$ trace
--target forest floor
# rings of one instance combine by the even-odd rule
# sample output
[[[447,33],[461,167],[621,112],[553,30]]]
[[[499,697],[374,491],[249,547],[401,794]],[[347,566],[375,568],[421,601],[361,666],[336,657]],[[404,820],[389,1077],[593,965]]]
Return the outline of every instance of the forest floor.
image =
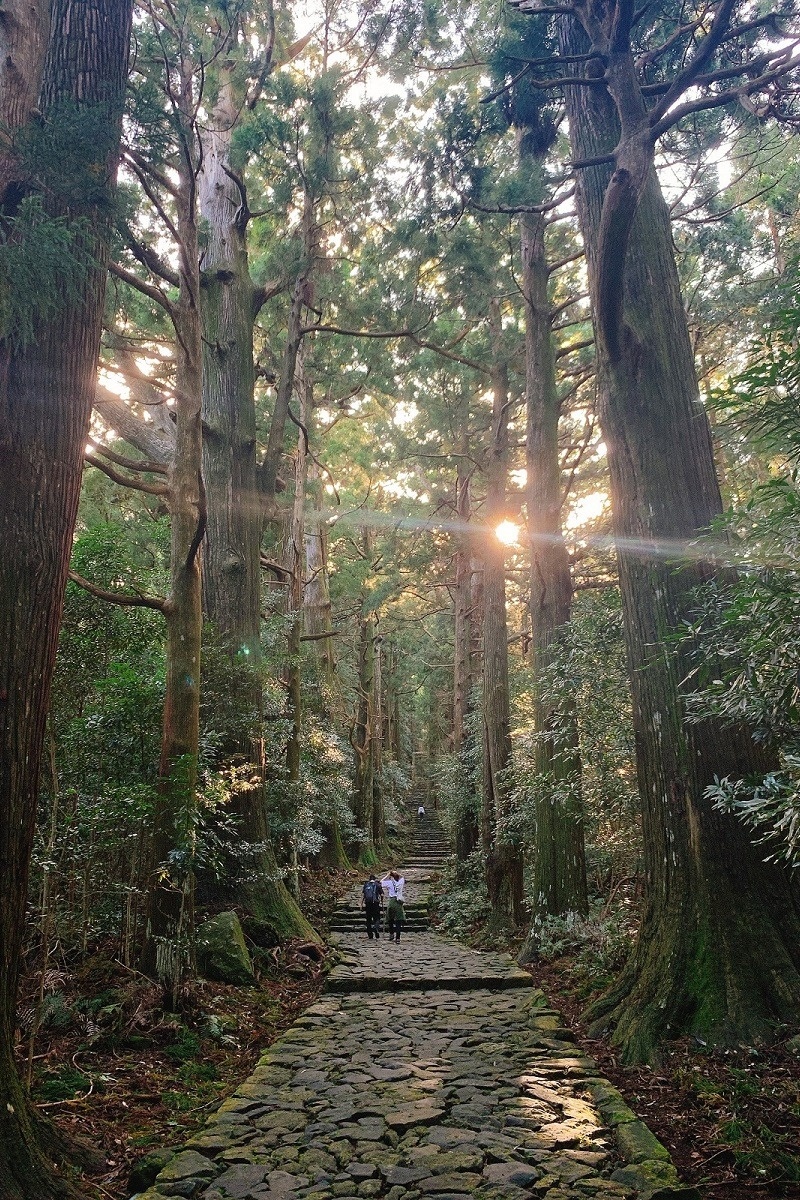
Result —
[[[87,1165],[79,1176],[86,1194],[101,1200],[121,1200],[131,1194],[130,1171],[148,1152],[182,1145],[253,1070],[260,1055],[320,994],[328,967],[299,942],[262,952],[257,964],[258,985],[244,988],[199,979],[184,988],[174,1012],[164,1012],[163,990],[115,958],[113,946],[97,945],[74,968],[68,960],[50,959],[43,1008],[46,1020],[35,1037],[31,1067],[31,1094],[39,1112],[50,1118],[71,1144],[86,1150]],[[302,907],[323,934],[339,894],[356,878],[347,872],[327,872],[314,875]],[[33,1010],[41,972],[32,970],[22,989],[21,1019]],[[23,1037],[18,1048],[21,1072],[27,1071],[31,1042]]]
[[[607,1041],[589,1037],[580,1015],[587,1004],[586,979],[571,956],[566,956],[530,967],[533,978],[562,1013],[581,1047],[625,1096],[628,1103],[669,1150],[682,1180],[699,1188],[707,1200],[760,1200],[797,1197],[800,1180],[800,1054],[789,1051],[784,1041],[769,1047],[731,1051],[712,1050],[687,1037],[665,1047],[659,1068],[623,1066]]]

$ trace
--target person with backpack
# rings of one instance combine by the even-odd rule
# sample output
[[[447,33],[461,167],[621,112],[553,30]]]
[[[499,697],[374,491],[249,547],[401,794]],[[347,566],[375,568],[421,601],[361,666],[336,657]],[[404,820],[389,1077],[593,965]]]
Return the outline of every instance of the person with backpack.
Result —
[[[362,906],[365,910],[368,939],[379,939],[383,904],[383,888],[372,873],[362,887]]]

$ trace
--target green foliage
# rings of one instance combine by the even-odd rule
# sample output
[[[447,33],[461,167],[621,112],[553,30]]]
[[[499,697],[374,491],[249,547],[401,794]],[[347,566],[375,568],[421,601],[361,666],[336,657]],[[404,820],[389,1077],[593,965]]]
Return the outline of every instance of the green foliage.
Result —
[[[38,1025],[42,1027],[62,1030],[70,1027],[74,1020],[74,1013],[64,994],[58,990],[44,994],[38,1013]]]
[[[438,760],[435,784],[441,821],[453,842],[458,828],[478,826],[480,819],[483,770],[483,746],[481,734],[482,716],[481,699],[476,690],[465,723],[465,739],[463,748],[458,755],[448,755]]]
[[[574,913],[561,917],[548,917],[542,920],[538,928],[537,954],[544,960],[558,959],[566,955],[571,957],[570,973],[577,992],[585,998],[607,987],[623,967],[634,942],[638,919],[637,911],[628,897],[623,897],[611,905],[599,899],[594,900],[587,918]]]
[[[800,461],[800,423],[796,417],[800,400],[800,346],[797,339],[797,332],[800,321],[800,300],[793,296],[790,305],[775,312],[747,347],[749,366],[713,394],[712,401],[722,420],[740,430],[761,449],[771,454],[785,455],[794,465]],[[796,276],[797,264],[793,264],[792,277]]]
[[[437,929],[444,934],[469,942],[479,937],[481,931],[491,920],[492,908],[485,882],[485,866],[482,852],[476,849],[464,863],[451,859],[446,863],[435,886],[432,898],[432,908]]]
[[[38,1100],[50,1103],[73,1099],[77,1096],[83,1094],[88,1090],[91,1081],[83,1072],[71,1066],[63,1066],[56,1071],[47,1073],[36,1086],[35,1095]]]
[[[800,1111],[797,1102],[797,1089],[789,1071],[771,1072],[754,1058],[749,1067],[712,1063],[708,1075],[705,1069],[680,1070],[677,1074],[678,1083],[687,1091],[690,1102],[707,1117],[712,1115],[715,1125],[714,1140],[729,1151],[738,1173],[757,1187],[768,1181],[771,1187],[800,1182],[800,1159],[793,1134]]]
[[[200,1038],[193,1032],[183,1025],[179,1030],[172,1045],[167,1048],[165,1054],[176,1063],[187,1063],[200,1057],[202,1048]]]
[[[800,620],[800,541],[797,536],[800,495],[792,479],[776,479],[758,490],[744,508],[729,514],[720,530],[729,533],[731,560],[742,564],[739,576],[713,580],[698,592],[695,620],[687,632],[696,664],[685,682],[687,716],[696,723],[712,717],[731,725],[747,724],[755,738],[769,747],[778,759],[778,768],[757,779],[718,778],[705,792],[719,810],[739,817],[752,833],[754,842],[764,848],[766,858],[797,866],[800,861],[800,645],[796,634]]]
[[[705,794],[719,811],[734,815],[753,833],[753,841],[767,850],[765,861],[782,861],[794,868],[800,867],[800,756],[784,753],[782,757],[782,770],[767,773],[763,778],[755,782],[731,778],[718,779],[706,788]]]
[[[514,701],[512,732],[514,750],[510,783],[514,799],[514,816],[518,836],[531,843],[535,838],[536,801],[541,798],[568,804],[581,800],[586,830],[588,868],[600,877],[635,872],[640,851],[639,805],[635,767],[630,690],[626,665],[619,594],[615,588],[579,593],[574,603],[572,621],[554,650],[546,673],[538,683],[547,702],[557,712],[573,713],[577,722],[581,768],[580,779],[568,777],[555,783],[536,774],[537,734],[531,723],[532,701],[527,667],[518,669],[513,675]],[[548,731],[549,738],[558,739],[558,728]]]
[[[116,145],[116,124],[107,105],[97,104],[90,107],[70,102],[49,110],[45,121],[29,123],[16,138],[15,147],[26,175],[40,188],[45,200],[79,213],[87,209],[110,208],[111,194],[109,187],[109,157]]]
[[[268,787],[272,832],[295,847],[297,853],[303,856],[317,856],[325,843],[326,830],[337,820],[344,844],[352,844],[358,840],[349,801],[352,789],[351,774],[351,756],[340,737],[315,717],[308,715],[303,724],[301,747],[301,779],[295,784],[276,772]]]

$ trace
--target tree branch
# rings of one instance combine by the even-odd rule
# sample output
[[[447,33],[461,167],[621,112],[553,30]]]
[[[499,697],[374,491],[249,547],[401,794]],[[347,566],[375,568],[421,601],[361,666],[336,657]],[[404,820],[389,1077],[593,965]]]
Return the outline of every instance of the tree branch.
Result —
[[[666,113],[670,110],[677,100],[695,80],[721,43],[729,26],[730,18],[735,6],[736,0],[722,0],[715,14],[710,31],[700,43],[692,59],[678,75],[663,98],[651,113],[651,125],[657,124]]]
[[[95,455],[90,449],[85,454],[85,460],[105,474],[114,482],[128,488],[146,493],[163,497],[169,495],[169,488],[164,484],[151,484],[141,480],[122,475]]]
[[[143,607],[153,609],[166,615],[171,611],[170,601],[140,593],[130,594],[117,592],[98,587],[71,569],[68,574],[68,579],[96,598],[123,607]]]
[[[175,288],[179,287],[179,278],[178,273],[168,266],[152,248],[136,239],[127,227],[123,227],[124,240],[126,245],[135,258],[153,274],[157,276]]]
[[[168,468],[163,463],[144,460],[136,460],[120,455],[93,439],[91,443],[94,452],[99,454],[108,459],[116,465],[132,471],[162,474],[167,474]]]
[[[109,262],[109,269],[110,273],[152,300],[167,312],[171,318],[175,318],[175,308],[163,291],[157,286],[140,279],[132,272],[114,262]]]

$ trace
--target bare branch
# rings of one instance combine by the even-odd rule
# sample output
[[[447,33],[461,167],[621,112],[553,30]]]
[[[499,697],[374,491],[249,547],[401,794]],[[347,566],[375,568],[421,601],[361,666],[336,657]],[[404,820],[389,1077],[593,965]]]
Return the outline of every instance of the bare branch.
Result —
[[[168,469],[165,464],[146,460],[134,460],[118,454],[104,445],[92,440],[93,451],[101,455],[117,465],[132,471],[150,473],[167,474]]]
[[[128,488],[146,493],[163,497],[169,495],[169,488],[164,484],[152,484],[133,477],[122,475],[89,450],[85,455],[85,460],[105,474],[114,482]]]
[[[171,610],[170,601],[140,593],[131,594],[112,591],[97,586],[70,569],[68,579],[96,598],[123,607],[143,607],[157,610],[166,616]]]
[[[720,45],[728,29],[736,0],[722,0],[715,14],[709,33],[703,38],[691,60],[678,75],[665,95],[652,111],[650,117],[652,125],[656,125],[666,113],[670,110],[677,100],[695,80]]]
[[[143,280],[117,263],[112,262],[108,265],[110,273],[152,300],[167,312],[171,318],[175,318],[175,309],[172,303],[163,291],[158,287]]]

